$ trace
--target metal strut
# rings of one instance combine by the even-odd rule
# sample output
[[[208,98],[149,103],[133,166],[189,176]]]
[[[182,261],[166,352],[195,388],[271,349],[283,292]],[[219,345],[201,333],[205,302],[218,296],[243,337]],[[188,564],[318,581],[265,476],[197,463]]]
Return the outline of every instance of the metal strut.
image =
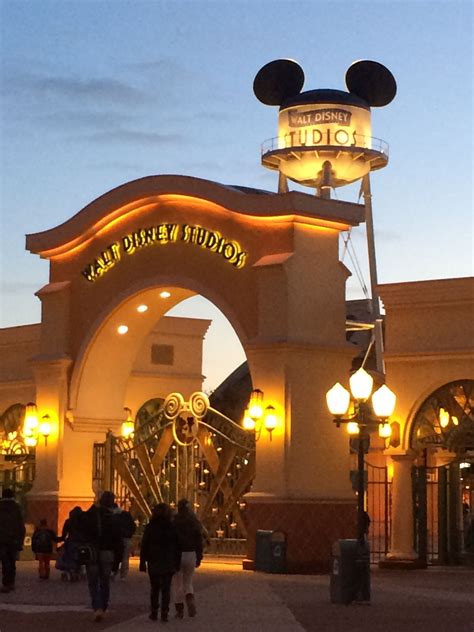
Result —
[[[374,230],[372,208],[372,198],[369,173],[362,178],[361,188],[363,193],[365,206],[366,229],[368,248],[369,274],[370,274],[371,296],[372,311],[374,322],[374,335],[376,362],[376,370],[385,376],[385,368],[383,354],[384,352],[383,341],[382,320],[380,308],[380,300],[378,292],[378,284],[376,262]]]

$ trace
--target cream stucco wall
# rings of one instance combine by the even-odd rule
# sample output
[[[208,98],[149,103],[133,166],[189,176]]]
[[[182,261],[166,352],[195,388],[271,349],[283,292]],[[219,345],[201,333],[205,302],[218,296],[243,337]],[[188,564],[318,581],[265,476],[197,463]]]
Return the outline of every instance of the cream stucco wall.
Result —
[[[464,379],[474,379],[474,278],[463,278],[380,285],[380,292],[386,311],[386,354],[387,382],[397,395],[397,404],[394,416],[402,425],[402,443],[400,450],[410,449],[409,442],[411,423],[417,411],[425,399],[438,388],[452,381]]]
[[[36,399],[36,391],[33,372],[28,360],[39,352],[41,324],[33,324],[0,329],[0,414],[10,406],[17,403],[27,403]]]

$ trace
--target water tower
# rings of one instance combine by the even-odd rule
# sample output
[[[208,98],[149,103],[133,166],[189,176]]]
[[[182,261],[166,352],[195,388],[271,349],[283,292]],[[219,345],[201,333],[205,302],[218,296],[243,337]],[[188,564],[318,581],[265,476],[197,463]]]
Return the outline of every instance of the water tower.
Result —
[[[280,59],[267,64],[260,69],[254,80],[254,94],[265,105],[279,106],[278,136],[262,144],[262,165],[279,173],[278,193],[288,193],[288,180],[316,189],[316,195],[330,199],[332,189],[360,180],[365,204],[368,253],[372,298],[372,308],[375,326],[377,369],[383,374],[383,353],[380,308],[378,294],[370,183],[370,172],[385,167],[388,162],[388,145],[383,141],[372,136],[371,119],[371,107],[381,107],[390,103],[396,95],[396,82],[390,71],[380,63],[372,61],[357,61],[348,68],[345,79],[348,91],[329,89],[318,89],[301,92],[304,82],[304,72],[297,62],[286,59]]]

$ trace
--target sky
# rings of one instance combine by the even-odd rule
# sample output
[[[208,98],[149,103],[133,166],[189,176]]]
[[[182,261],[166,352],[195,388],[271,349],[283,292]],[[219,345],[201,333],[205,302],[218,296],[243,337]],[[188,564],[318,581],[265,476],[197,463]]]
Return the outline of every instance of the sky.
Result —
[[[260,144],[277,134],[277,108],[262,105],[252,93],[253,76],[265,63],[278,58],[292,58],[302,66],[306,77],[304,90],[319,88],[345,89],[344,78],[348,66],[357,59],[371,59],[387,65],[398,82],[397,98],[386,108],[372,108],[372,134],[390,143],[390,165],[371,176],[379,283],[468,276],[473,275],[472,53],[473,7],[472,1],[397,1],[175,0],[0,0],[0,220],[0,327],[40,322],[40,302],[33,294],[48,281],[48,263],[25,251],[25,234],[49,229],[63,222],[100,195],[130,180],[154,174],[179,174],[276,191],[277,176],[260,165]],[[192,299],[190,304],[178,307],[175,313],[214,319],[205,347],[206,388],[212,389],[245,357],[234,333],[223,316],[204,299]],[[353,231],[352,242],[368,286],[364,227]],[[365,296],[356,274],[348,282],[348,299]],[[357,202],[358,185],[337,189],[337,198]],[[224,340],[229,351],[227,364],[216,366],[216,355]],[[354,271],[354,263],[345,256],[344,263]]]

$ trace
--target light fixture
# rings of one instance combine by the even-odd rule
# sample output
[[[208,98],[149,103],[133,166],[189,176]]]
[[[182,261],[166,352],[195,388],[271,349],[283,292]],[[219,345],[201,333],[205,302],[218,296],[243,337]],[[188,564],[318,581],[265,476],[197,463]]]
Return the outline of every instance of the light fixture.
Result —
[[[131,415],[131,409],[125,406],[124,410],[127,414],[126,420],[122,423],[121,428],[121,435],[123,439],[131,439],[133,436],[135,428],[135,425]]]
[[[270,404],[264,408],[263,400],[264,396],[263,391],[257,388],[252,390],[248,406],[245,411],[243,421],[243,426],[245,430],[254,431],[256,441],[260,440],[262,426],[268,431],[270,439],[272,441],[272,433],[278,423],[275,407]]]
[[[348,434],[352,436],[357,435],[360,433],[360,428],[358,423],[356,422],[348,422],[347,425],[347,430]]]
[[[43,437],[45,446],[47,445],[47,441],[49,436],[51,433],[51,421],[50,417],[47,413],[46,415],[43,415],[41,421],[39,425],[39,432]]]
[[[263,392],[259,389],[254,389],[251,393],[248,409],[249,413],[249,417],[256,422],[262,418],[263,412]]]
[[[340,417],[346,414],[349,408],[350,402],[350,394],[348,390],[343,387],[340,383],[336,383],[326,394],[327,406],[331,413],[335,417]]]
[[[169,298],[171,295],[172,294],[168,291],[164,291],[160,292],[159,296],[164,299]]]
[[[384,423],[379,425],[379,428],[378,432],[380,437],[385,439],[390,437],[391,433],[391,427],[389,423]]]
[[[31,435],[30,436],[26,436],[24,439],[24,442],[27,447],[35,447],[37,444],[37,439],[35,436]]]
[[[38,425],[38,416],[36,404],[31,402],[26,404],[25,411],[24,426],[24,430],[25,434],[33,434]]]
[[[365,507],[365,453],[368,449],[371,431],[378,430],[380,436],[387,440],[394,448],[400,444],[400,431],[398,422],[389,423],[388,419],[393,412],[396,402],[396,396],[387,386],[383,385],[372,395],[373,383],[373,378],[368,372],[361,368],[349,378],[350,394],[339,382],[328,391],[326,396],[328,408],[334,417],[334,422],[338,428],[342,423],[346,424],[349,432],[353,431],[359,436],[353,441],[357,441],[357,536],[360,543],[365,545],[366,522]]]
[[[367,401],[371,394],[373,386],[373,378],[365,369],[361,368],[353,374],[351,376],[349,380],[350,390],[353,398],[359,402]]]
[[[137,306],[136,311],[140,313],[144,313],[145,312],[148,310],[148,305],[144,304],[141,304]]]
[[[277,418],[276,414],[275,407],[269,404],[265,409],[264,416],[264,423],[265,429],[269,432],[270,436],[270,442],[272,439],[272,431],[276,428],[277,424]]]
[[[251,417],[250,416],[249,412],[249,408],[247,407],[244,414],[243,423],[243,428],[250,431],[255,430],[256,424],[256,420]]]
[[[376,391],[372,395],[372,405],[376,416],[382,419],[386,419],[392,415],[395,408],[396,400],[395,394],[384,384]]]
[[[127,325],[122,324],[117,327],[117,332],[121,335],[123,335],[127,333],[129,329]]]

